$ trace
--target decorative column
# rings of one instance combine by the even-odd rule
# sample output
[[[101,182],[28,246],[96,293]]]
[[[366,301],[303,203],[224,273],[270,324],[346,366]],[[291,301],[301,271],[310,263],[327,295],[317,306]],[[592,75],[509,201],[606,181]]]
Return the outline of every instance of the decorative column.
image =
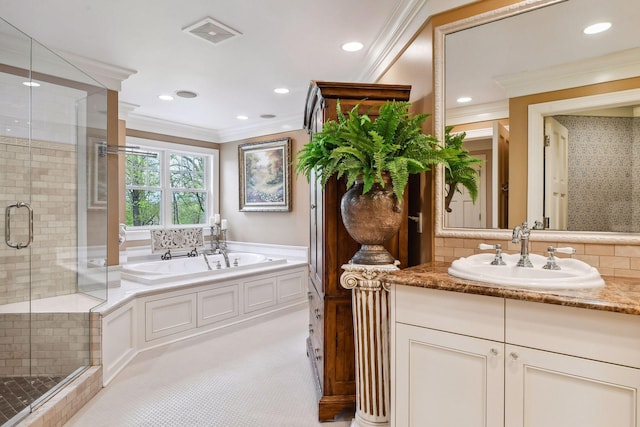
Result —
[[[351,427],[390,426],[390,391],[389,304],[388,295],[389,289],[378,278],[387,273],[398,270],[397,264],[372,265],[354,264],[346,264],[341,267],[345,270],[339,281],[344,288],[352,290],[352,301],[356,364],[356,414]]]

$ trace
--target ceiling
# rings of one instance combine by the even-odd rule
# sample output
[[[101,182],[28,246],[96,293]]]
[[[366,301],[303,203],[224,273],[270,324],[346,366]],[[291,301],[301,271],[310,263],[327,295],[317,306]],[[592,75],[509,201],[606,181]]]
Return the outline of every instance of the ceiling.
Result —
[[[485,114],[493,108],[507,107],[507,98],[640,75],[640,27],[636,22],[640,12],[640,3],[636,0],[570,0],[445,35],[446,54],[445,75],[447,117],[460,116],[458,122],[475,121],[473,113]],[[588,25],[603,21],[613,23],[610,30],[599,34],[585,35],[582,30]],[[457,98],[463,96],[474,98],[471,102],[463,104],[457,103]],[[497,112],[498,117],[504,117],[504,112]]]
[[[55,2],[42,0],[0,0],[0,15],[8,22],[62,56],[112,89],[119,90],[121,118],[126,118],[128,127],[218,142],[225,142],[301,128],[305,99],[310,80],[374,82],[431,14],[465,3],[470,0],[325,0],[321,2],[285,0],[196,0],[180,1],[158,0],[68,0]],[[207,16],[241,34],[213,45],[182,30]],[[362,42],[365,49],[350,54],[341,50],[341,44],[355,40]],[[194,91],[198,96],[190,100],[175,95],[179,90]],[[157,97],[162,94],[173,95],[173,101],[162,101]],[[289,94],[275,94],[274,88],[287,87]],[[248,116],[246,120],[236,119],[240,115]]]

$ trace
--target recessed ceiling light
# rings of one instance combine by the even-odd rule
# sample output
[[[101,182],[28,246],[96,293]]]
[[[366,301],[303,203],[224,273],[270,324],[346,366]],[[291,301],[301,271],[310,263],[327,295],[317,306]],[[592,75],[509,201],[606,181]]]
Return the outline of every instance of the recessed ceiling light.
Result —
[[[176,91],[176,95],[183,98],[194,98],[198,96],[196,92],[185,90],[178,90],[180,91]]]
[[[342,49],[345,51],[349,52],[353,52],[361,50],[363,48],[363,44],[359,42],[355,41],[351,42],[349,42],[342,45]]]
[[[289,93],[289,89],[282,87],[283,88],[278,88],[274,89],[274,92],[278,94],[285,94]]]
[[[174,99],[173,96],[169,95],[159,95],[158,98],[165,101],[170,101]]]
[[[240,120],[247,120],[248,118],[248,116],[244,115],[238,115],[236,118]]]
[[[27,81],[23,82],[23,85],[31,87],[39,87],[40,85],[39,83],[32,81]]]
[[[612,24],[609,22],[602,22],[587,26],[583,31],[583,33],[588,35],[600,33],[606,31],[611,28]]]
[[[473,98],[466,96],[456,99],[458,103],[467,103],[473,100],[471,99]]]
[[[276,117],[276,115],[272,114],[263,114],[259,116],[262,118],[267,119],[271,119]]]

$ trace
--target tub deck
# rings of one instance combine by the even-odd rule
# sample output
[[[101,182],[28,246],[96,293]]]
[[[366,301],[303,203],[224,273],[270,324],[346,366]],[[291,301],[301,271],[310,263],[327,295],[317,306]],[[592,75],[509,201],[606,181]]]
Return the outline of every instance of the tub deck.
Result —
[[[103,302],[102,300],[82,293],[71,294],[20,302],[0,305],[0,314],[14,313],[85,313]]]

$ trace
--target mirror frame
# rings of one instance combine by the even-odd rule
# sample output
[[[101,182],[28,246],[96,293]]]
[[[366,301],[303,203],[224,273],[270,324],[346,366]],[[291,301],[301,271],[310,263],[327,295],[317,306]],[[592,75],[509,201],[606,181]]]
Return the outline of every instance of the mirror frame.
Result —
[[[435,102],[433,114],[435,134],[439,141],[444,141],[445,113],[445,35],[547,6],[566,1],[567,0],[525,0],[517,3],[439,26],[435,27],[433,31],[434,97]],[[493,240],[511,240],[512,230],[506,229],[444,228],[444,168],[439,164],[435,174],[435,237],[466,238]],[[545,230],[543,233],[532,233],[532,240],[538,241],[588,243],[601,244],[625,244],[640,245],[640,235],[627,233]],[[527,133],[531,132],[531,125]],[[526,211],[530,212],[529,205]]]

